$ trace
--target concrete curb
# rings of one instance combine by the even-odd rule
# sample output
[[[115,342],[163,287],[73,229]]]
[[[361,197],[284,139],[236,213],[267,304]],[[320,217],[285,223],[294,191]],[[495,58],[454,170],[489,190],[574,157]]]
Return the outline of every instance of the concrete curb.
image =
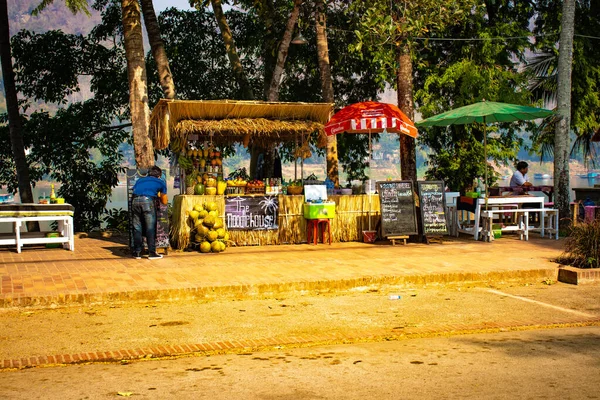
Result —
[[[506,271],[425,274],[366,276],[348,279],[303,281],[293,281],[269,284],[244,285],[205,286],[183,288],[143,289],[115,291],[99,291],[90,290],[78,292],[48,292],[33,296],[14,294],[0,295],[0,308],[23,307],[42,307],[129,302],[201,300],[265,298],[288,292],[328,292],[351,289],[365,286],[388,285],[416,287],[430,285],[472,284],[478,285],[496,282],[542,281],[547,279],[557,281],[560,269],[552,267],[543,269]]]

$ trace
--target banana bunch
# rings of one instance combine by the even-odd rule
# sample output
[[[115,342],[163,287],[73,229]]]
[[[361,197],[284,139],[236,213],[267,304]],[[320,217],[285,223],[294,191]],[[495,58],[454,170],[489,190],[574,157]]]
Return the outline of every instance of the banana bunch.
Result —
[[[193,164],[191,160],[183,155],[180,155],[178,158],[178,162],[181,168],[185,170],[191,169],[193,166]]]
[[[176,137],[171,140],[170,144],[170,148],[174,153],[179,154],[184,149],[185,143],[181,138],[177,137]]]

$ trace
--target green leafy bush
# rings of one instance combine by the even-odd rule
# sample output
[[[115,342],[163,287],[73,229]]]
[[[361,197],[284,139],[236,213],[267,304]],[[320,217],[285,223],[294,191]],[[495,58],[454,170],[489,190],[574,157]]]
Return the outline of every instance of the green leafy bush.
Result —
[[[102,218],[106,230],[117,231],[123,233],[128,232],[129,226],[129,214],[127,210],[112,208],[114,209],[105,209],[105,212]]]
[[[581,223],[573,227],[570,235],[567,239],[565,247],[565,252],[556,260],[562,264],[568,264],[578,268],[600,268],[600,221],[598,219],[590,223]]]

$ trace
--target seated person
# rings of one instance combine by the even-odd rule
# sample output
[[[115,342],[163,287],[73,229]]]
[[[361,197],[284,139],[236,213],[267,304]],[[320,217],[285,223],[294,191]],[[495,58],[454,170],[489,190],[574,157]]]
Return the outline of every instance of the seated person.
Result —
[[[527,181],[528,164],[524,161],[520,161],[516,167],[517,169],[511,178],[510,183],[510,187],[521,187],[532,186],[532,184]]]

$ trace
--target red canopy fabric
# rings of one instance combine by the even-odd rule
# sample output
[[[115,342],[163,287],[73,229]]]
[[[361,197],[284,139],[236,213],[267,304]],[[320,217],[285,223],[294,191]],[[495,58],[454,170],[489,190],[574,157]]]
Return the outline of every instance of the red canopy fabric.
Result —
[[[376,133],[381,132],[385,129],[387,132],[404,134],[416,138],[418,134],[417,129],[412,121],[396,106],[392,104],[375,102],[370,101],[366,102],[356,103],[345,107],[333,115],[324,128],[327,135],[330,136],[345,132],[350,133]]]

